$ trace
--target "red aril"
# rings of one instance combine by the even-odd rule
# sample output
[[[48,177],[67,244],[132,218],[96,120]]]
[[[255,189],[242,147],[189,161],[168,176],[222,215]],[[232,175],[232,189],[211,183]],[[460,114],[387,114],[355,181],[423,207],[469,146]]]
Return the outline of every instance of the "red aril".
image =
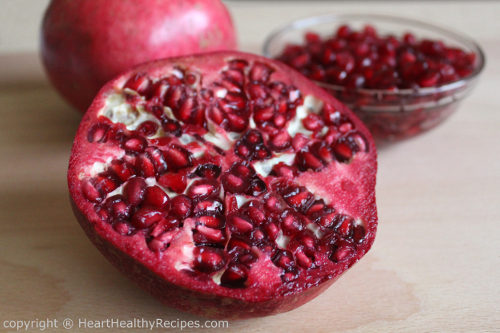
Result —
[[[79,128],[72,151],[68,176],[72,204],[76,217],[91,240],[118,269],[152,295],[167,305],[202,316],[233,319],[266,316],[292,310],[319,295],[370,249],[375,237],[377,222],[375,199],[376,152],[373,140],[365,127],[346,107],[299,73],[276,61],[244,53],[223,52],[163,60],[142,65],[114,79],[103,88],[92,104]],[[163,125],[177,122],[179,133],[170,133]],[[132,138],[141,144],[141,149],[132,149],[125,144]],[[244,119],[244,125],[234,127],[230,122],[235,116]],[[269,116],[258,118],[257,113],[268,108]],[[165,82],[170,82],[151,94],[152,88]],[[248,154],[241,154],[240,146],[247,147]],[[218,109],[216,118],[210,110]],[[277,115],[284,121],[275,122]]]
[[[236,37],[231,18],[224,4],[219,0],[135,0],[131,1],[113,0],[52,0],[45,14],[42,27],[41,41],[43,62],[49,77],[55,87],[70,104],[82,112],[86,111],[101,87],[115,76],[135,65],[148,61],[169,57],[205,52],[236,49]],[[150,94],[149,78],[140,73],[127,83],[126,88],[143,93]],[[188,76],[189,82],[194,82],[195,76]],[[157,85],[155,90],[161,90],[163,86]],[[140,131],[150,131],[148,127]]]

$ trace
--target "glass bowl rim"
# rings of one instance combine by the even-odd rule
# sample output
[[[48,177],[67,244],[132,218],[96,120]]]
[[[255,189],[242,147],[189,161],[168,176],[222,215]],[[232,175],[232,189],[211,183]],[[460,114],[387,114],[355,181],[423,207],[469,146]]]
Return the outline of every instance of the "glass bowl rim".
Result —
[[[321,87],[342,92],[345,91],[370,95],[376,94],[391,95],[405,95],[422,96],[455,90],[467,85],[476,79],[485,67],[486,59],[483,51],[477,42],[463,33],[446,28],[430,23],[408,18],[388,15],[370,14],[327,14],[325,15],[311,16],[295,20],[274,30],[265,40],[263,50],[264,56],[271,58],[269,50],[274,40],[282,34],[301,28],[312,27],[317,24],[333,22],[339,22],[353,20],[364,20],[383,21],[391,23],[408,24],[410,29],[414,26],[443,35],[469,47],[477,56],[478,65],[471,74],[457,81],[451,82],[438,87],[431,87],[415,89],[404,89],[392,90],[386,89],[350,88],[349,89],[339,85],[330,84],[313,80],[311,80]]]

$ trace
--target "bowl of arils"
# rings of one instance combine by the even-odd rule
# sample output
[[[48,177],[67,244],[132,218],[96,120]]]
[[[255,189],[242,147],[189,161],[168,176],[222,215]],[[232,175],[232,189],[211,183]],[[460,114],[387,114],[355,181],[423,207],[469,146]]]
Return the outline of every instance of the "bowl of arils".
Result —
[[[264,46],[264,55],[277,59],[296,69],[322,87],[353,110],[367,126],[375,137],[382,141],[397,141],[418,135],[440,124],[457,109],[462,99],[469,94],[476,84],[485,64],[485,57],[480,47],[476,42],[460,33],[422,22],[408,19],[388,16],[352,14],[317,16],[298,20],[272,33],[267,39]]]

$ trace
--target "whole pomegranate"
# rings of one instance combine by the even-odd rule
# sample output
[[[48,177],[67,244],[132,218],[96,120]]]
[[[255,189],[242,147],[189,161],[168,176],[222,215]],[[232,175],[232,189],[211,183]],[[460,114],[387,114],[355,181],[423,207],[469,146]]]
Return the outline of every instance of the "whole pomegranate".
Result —
[[[114,79],[104,86],[83,118],[73,145],[68,174],[71,201],[76,217],[92,242],[123,273],[156,298],[169,306],[206,317],[235,319],[272,315],[291,310],[316,297],[368,252],[375,238],[377,219],[375,199],[376,151],[373,140],[365,127],[345,106],[296,71],[277,61],[239,52],[218,52],[163,60],[142,65]]]
[[[98,91],[105,83],[132,66],[156,59],[211,51],[236,49],[236,37],[231,18],[224,4],[219,0],[83,0],[52,0],[45,14],[41,35],[41,50],[44,64],[49,77],[56,89],[75,107],[83,113],[87,110]]]

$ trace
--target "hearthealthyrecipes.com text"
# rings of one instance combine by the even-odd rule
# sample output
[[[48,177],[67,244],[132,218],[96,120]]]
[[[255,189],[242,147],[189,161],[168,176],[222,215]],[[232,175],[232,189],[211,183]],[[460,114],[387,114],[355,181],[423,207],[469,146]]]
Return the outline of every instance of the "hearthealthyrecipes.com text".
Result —
[[[7,320],[3,321],[3,327],[13,329],[20,331],[37,330],[43,331],[47,329],[58,328],[64,328],[69,330],[73,328],[86,329],[110,329],[114,328],[127,329],[145,329],[150,330],[162,328],[170,328],[182,330],[186,328],[229,328],[229,321],[218,321],[214,320],[203,321],[169,320],[159,319],[151,320],[136,318],[130,320],[114,319],[97,320],[81,319],[74,319],[67,318],[63,320],[53,319],[38,320],[38,319],[29,321],[21,320]]]

